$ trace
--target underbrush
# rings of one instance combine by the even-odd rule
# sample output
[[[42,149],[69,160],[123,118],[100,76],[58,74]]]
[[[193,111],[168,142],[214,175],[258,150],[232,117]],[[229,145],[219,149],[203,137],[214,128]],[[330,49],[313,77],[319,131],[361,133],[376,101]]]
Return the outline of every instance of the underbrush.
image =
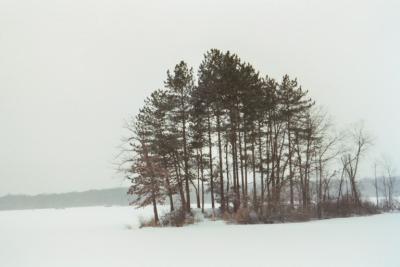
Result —
[[[227,215],[222,218],[231,223],[242,224],[265,224],[291,222],[302,222],[319,219],[325,219],[345,217],[370,215],[377,214],[382,211],[370,202],[361,202],[359,206],[352,202],[343,200],[339,202],[335,201],[329,201],[322,203],[319,205],[314,204],[306,208],[296,206],[284,205],[280,205],[278,208],[265,206],[256,208],[251,207],[245,208],[240,208],[237,212]]]
[[[323,217],[328,218],[342,217],[346,217],[359,215],[371,215],[380,213],[382,210],[376,207],[375,205],[368,201],[361,201],[360,205],[357,205],[353,202],[345,199],[341,199],[343,200],[337,201],[324,202],[322,205],[322,209]]]
[[[180,227],[200,222],[205,219],[210,220],[222,220],[231,224],[267,224],[291,222],[303,222],[312,220],[338,218],[354,216],[361,216],[377,214],[386,210],[378,208],[370,202],[366,201],[362,201],[358,204],[346,199],[338,201],[326,201],[318,205],[313,203],[308,207],[286,205],[282,204],[275,207],[266,205],[261,207],[241,207],[234,213],[232,206],[228,211],[222,212],[218,209],[214,210],[210,209],[203,212],[199,209],[193,209],[188,213],[180,209],[167,213],[161,217],[158,223],[153,220],[140,220],[140,228],[145,227]]]
[[[154,219],[145,220],[141,219],[139,222],[139,228],[146,227],[181,227],[185,225],[188,225],[200,222],[204,220],[204,214],[199,210],[192,210],[191,214],[182,210],[184,209],[178,209],[167,213],[160,218],[157,224]]]

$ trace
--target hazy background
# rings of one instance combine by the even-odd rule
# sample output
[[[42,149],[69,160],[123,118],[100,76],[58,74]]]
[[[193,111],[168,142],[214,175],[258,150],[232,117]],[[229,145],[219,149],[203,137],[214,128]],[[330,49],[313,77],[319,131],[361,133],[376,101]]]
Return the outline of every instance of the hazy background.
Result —
[[[163,86],[166,70],[182,59],[197,68],[205,51],[211,48],[228,49],[239,54],[243,60],[250,62],[263,73],[279,79],[285,73],[298,78],[303,87],[309,90],[314,99],[331,113],[340,127],[361,119],[376,138],[372,158],[384,153],[392,158],[395,165],[400,165],[400,118],[398,114],[400,71],[400,6],[399,1],[213,1],[192,1],[56,0],[29,1],[25,0],[0,0],[0,195],[11,193],[26,193],[30,194],[104,188],[125,185],[120,174],[115,173],[113,164],[121,138],[124,134],[123,122],[137,111],[144,99],[152,90]],[[369,175],[373,168],[368,164],[363,164],[362,175]]]

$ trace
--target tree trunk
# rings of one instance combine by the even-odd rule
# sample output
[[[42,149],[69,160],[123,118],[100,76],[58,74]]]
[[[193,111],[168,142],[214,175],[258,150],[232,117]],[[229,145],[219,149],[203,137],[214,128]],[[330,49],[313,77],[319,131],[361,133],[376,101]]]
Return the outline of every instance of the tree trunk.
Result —
[[[225,210],[224,188],[223,168],[222,155],[221,133],[220,122],[220,118],[219,111],[217,111],[217,127],[218,143],[219,157],[219,161],[220,181],[220,188],[221,208],[221,212],[223,213]]]
[[[239,128],[238,134],[239,152],[240,165],[241,181],[242,200],[244,204],[245,208],[247,206],[245,187],[244,171],[243,160],[242,148],[242,144],[240,130]]]
[[[237,181],[238,181],[237,177],[236,164],[237,166],[236,151],[236,140],[234,131],[233,130],[231,135],[232,153],[232,165],[233,183],[233,187],[234,197],[233,201],[234,207],[234,211],[235,213],[238,209],[238,198],[237,194],[238,190],[238,185]]]
[[[319,185],[318,194],[318,203],[317,208],[318,214],[318,218],[322,218],[322,184],[322,172],[323,174],[322,166],[322,162],[321,158],[318,159],[319,169],[319,182],[318,187]]]
[[[186,212],[190,212],[191,207],[190,198],[189,179],[189,175],[188,158],[187,147],[186,128],[186,118],[184,101],[182,95],[181,100],[182,117],[182,132],[183,140],[184,160],[185,182],[186,196]]]
[[[152,183],[151,186],[151,198],[153,206],[154,220],[155,224],[158,225],[159,221],[158,213],[157,209],[156,196],[155,192],[154,183]],[[154,175],[154,170],[152,166],[151,162],[149,159],[148,152],[146,147],[142,142],[142,145],[144,153],[145,162],[147,167],[150,171],[152,180],[155,178]]]
[[[170,210],[171,212],[174,211],[173,195],[172,192],[170,184],[170,181],[168,176],[167,174],[166,180],[168,192],[168,194],[170,205]]]
[[[267,165],[266,172],[266,180],[267,198],[267,203],[269,206],[270,200],[270,146],[269,141],[270,143],[269,136],[268,132],[267,132],[266,137],[266,167]],[[267,128],[267,130],[268,131],[269,128]]]
[[[292,153],[291,140],[290,123],[289,124],[290,119],[288,119],[288,126],[287,124],[288,130],[288,144],[289,170],[289,174],[290,192],[290,205],[293,210],[294,204],[294,195],[293,186],[294,186],[293,182],[293,178],[292,159]]]
[[[230,183],[229,169],[228,152],[228,145],[229,143],[227,141],[225,148],[225,156],[226,178],[227,182],[226,187],[226,208],[229,213],[229,192],[230,186],[229,181]]]
[[[153,206],[154,220],[155,224],[157,225],[159,224],[159,220],[156,201],[154,194],[154,191],[152,194],[152,202]]]
[[[180,195],[181,201],[181,208],[184,209],[185,209],[186,205],[185,194],[184,195],[183,185],[181,177],[180,168],[178,164],[178,160],[176,154],[174,157],[174,166],[178,183],[178,187]]]
[[[213,164],[212,149],[211,130],[210,112],[208,109],[207,116],[208,132],[209,158],[210,177],[210,186],[211,202],[212,208],[214,211],[215,206],[214,191],[213,169]]]
[[[256,174],[255,157],[255,151],[254,136],[254,132],[252,132],[252,145],[251,143],[252,162],[253,180],[253,208],[257,209],[257,200],[256,183]]]
[[[261,213],[262,215],[262,211],[264,202],[264,177],[263,162],[262,151],[261,132],[261,124],[259,120],[258,123],[258,140],[259,156],[260,164],[259,169],[260,173],[261,189],[261,196],[260,203]]]
[[[243,185],[245,192],[245,196],[243,201],[245,201],[245,205],[247,206],[248,202],[248,167],[247,150],[247,146],[246,133],[246,129],[244,132],[244,166],[245,180]]]
[[[168,193],[169,200],[170,204],[170,210],[171,212],[174,211],[173,195],[170,183],[169,174],[167,174],[166,177],[166,185]],[[167,161],[165,157],[163,157],[164,168],[168,169],[167,168]]]
[[[201,207],[203,214],[204,212],[204,176],[203,159],[203,154],[201,149],[200,151],[200,160],[201,176]]]
[[[197,208],[201,208],[200,197],[200,170],[199,155],[198,148],[196,151],[197,167],[197,185],[196,196],[197,204]]]

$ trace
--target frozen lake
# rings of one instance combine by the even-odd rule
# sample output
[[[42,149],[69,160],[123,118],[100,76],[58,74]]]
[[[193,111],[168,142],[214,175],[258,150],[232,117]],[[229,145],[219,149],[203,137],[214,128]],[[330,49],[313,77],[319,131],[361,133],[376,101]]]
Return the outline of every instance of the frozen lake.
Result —
[[[375,267],[400,267],[399,249],[400,241],[400,213],[395,213],[364,217],[337,219],[300,223],[265,225],[227,225],[221,221],[215,222],[208,221],[181,228],[152,228],[138,229],[139,217],[151,216],[151,209],[137,210],[131,207],[92,207],[82,208],[6,211],[0,211],[0,266],[9,267],[25,267],[30,266],[49,267],[132,266],[219,266],[250,266],[319,267],[324,266]]]

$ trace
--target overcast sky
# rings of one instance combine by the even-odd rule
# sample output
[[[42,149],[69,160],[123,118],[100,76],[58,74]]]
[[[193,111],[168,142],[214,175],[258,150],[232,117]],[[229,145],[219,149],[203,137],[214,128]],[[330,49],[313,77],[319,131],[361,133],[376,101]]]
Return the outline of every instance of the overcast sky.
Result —
[[[122,175],[115,173],[113,163],[122,137],[124,120],[135,114],[146,96],[154,89],[162,87],[168,69],[183,58],[196,69],[205,51],[214,48],[236,52],[242,59],[251,63],[263,73],[279,79],[286,73],[297,79],[319,104],[325,106],[340,127],[362,119],[375,138],[375,145],[372,157],[383,153],[392,158],[395,165],[400,165],[400,118],[398,110],[400,78],[400,8],[399,1],[234,1],[200,1],[64,0],[0,0],[0,195],[22,193],[32,194],[111,187],[124,185]],[[363,166],[363,174],[372,172],[372,166]]]

